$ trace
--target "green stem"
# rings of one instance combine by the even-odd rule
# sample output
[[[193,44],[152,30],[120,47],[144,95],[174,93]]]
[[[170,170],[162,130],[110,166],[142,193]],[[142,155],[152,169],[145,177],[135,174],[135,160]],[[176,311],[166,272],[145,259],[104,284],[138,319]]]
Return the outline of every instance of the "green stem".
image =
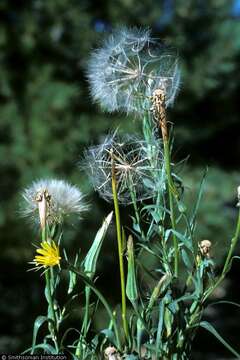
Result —
[[[118,250],[119,258],[120,278],[121,286],[122,314],[122,318],[124,331],[126,339],[128,340],[129,338],[128,326],[126,316],[126,304],[125,283],[124,265],[123,260],[123,253],[122,244],[121,229],[120,214],[118,201],[116,184],[116,180],[114,168],[114,164],[113,166],[112,177],[112,188],[114,204],[115,214],[117,233]]]
[[[239,237],[240,229],[240,210],[239,210],[237,223],[236,228],[235,234],[231,242],[231,243],[230,247],[229,252],[226,259],[222,273],[223,274],[225,275],[228,271],[228,267],[230,262],[235,248]]]
[[[203,301],[204,303],[207,299],[219,285],[223,280],[228,271],[230,262],[231,262],[233,253],[236,246],[237,242],[239,238],[240,230],[240,210],[239,208],[238,218],[235,233],[233,238],[232,239],[230,247],[222,272],[220,276],[214,285],[214,286],[209,289],[206,293],[203,299]]]
[[[47,290],[49,297],[48,295],[48,300],[50,311],[50,317],[51,319],[54,323],[56,329],[56,315],[54,309],[53,301],[52,296],[51,282],[50,275],[50,270],[48,269],[45,273],[45,278],[46,282]]]
[[[164,146],[164,154],[165,168],[167,176],[168,187],[169,199],[170,215],[172,227],[173,230],[176,230],[176,224],[174,211],[173,196],[172,194],[174,189],[174,185],[172,180],[171,169],[170,155],[169,144],[169,140],[165,138],[163,142]],[[151,125],[152,124],[151,115],[146,113],[143,120],[143,132],[146,142],[150,145],[154,140],[154,131]],[[175,234],[173,234],[174,252],[174,273],[177,278],[178,275],[178,268],[179,256],[178,243]],[[155,164],[152,161],[152,155],[150,150],[148,154],[150,161],[152,167],[155,168]]]
[[[45,279],[48,297],[47,296],[47,301],[49,306],[50,314],[50,320],[48,324],[49,330],[51,334],[55,347],[57,353],[59,353],[59,349],[56,336],[57,328],[57,321],[53,303],[52,295],[51,282],[51,273],[49,268],[45,272]],[[48,230],[46,226],[42,230],[42,241],[47,241],[48,237]],[[52,321],[54,323],[54,327],[52,323]]]
[[[171,173],[170,150],[169,152],[169,141],[165,139],[164,144],[164,154],[165,168],[167,176],[168,188],[169,201],[170,211],[170,215],[172,228],[175,232],[176,230],[176,223],[174,209],[173,196],[174,186]],[[175,277],[178,277],[178,270],[179,254],[177,238],[176,237],[174,233],[173,235],[174,251],[174,271]]]

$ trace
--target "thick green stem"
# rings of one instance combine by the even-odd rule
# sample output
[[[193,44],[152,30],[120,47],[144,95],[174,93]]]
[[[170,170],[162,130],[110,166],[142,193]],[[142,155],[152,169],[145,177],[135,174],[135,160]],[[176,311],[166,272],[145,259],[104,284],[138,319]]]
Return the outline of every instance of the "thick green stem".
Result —
[[[174,186],[171,173],[171,163],[170,156],[169,141],[167,131],[167,126],[166,121],[165,110],[163,115],[165,122],[165,132],[162,131],[163,142],[164,148],[164,156],[165,168],[167,176],[168,188],[169,199],[170,215],[172,228],[175,232],[176,228],[176,224],[174,210],[174,203],[173,198]],[[151,125],[152,122],[146,114],[143,123],[143,132],[145,139],[147,143],[151,143],[154,137],[154,130]],[[174,251],[174,274],[177,278],[178,274],[178,270],[179,254],[177,239],[174,233],[173,235]],[[152,163],[152,155],[150,151],[149,158],[151,162],[151,166],[155,167],[155,164]]]
[[[170,150],[169,152],[169,142],[166,138],[164,141],[164,154],[165,168],[167,176],[168,188],[169,201],[170,211],[170,215],[172,228],[175,232],[176,230],[176,222],[175,218],[174,207],[173,196],[174,186],[171,173]],[[178,277],[179,257],[178,243],[175,235],[173,232],[174,253],[174,273],[175,277]]]
[[[52,296],[51,282],[50,275],[50,270],[48,269],[45,273],[45,277],[47,289],[48,295],[48,300],[50,312],[50,317],[51,319],[54,323],[56,329],[56,317],[54,309],[53,301]]]
[[[128,340],[129,336],[128,327],[126,316],[126,304],[125,283],[124,264],[123,259],[122,238],[121,229],[120,214],[118,201],[117,192],[116,178],[115,175],[114,166],[113,164],[112,179],[112,190],[114,203],[115,215],[116,222],[117,236],[118,248],[119,260],[120,276],[121,288],[122,312],[122,318],[124,331],[126,339]]]
[[[230,262],[231,262],[233,253],[240,235],[240,210],[239,208],[238,218],[235,233],[233,238],[232,239],[230,247],[222,272],[220,276],[216,282],[206,293],[203,299],[203,301],[204,303],[207,299],[220,284],[224,279],[226,274],[227,274]]]

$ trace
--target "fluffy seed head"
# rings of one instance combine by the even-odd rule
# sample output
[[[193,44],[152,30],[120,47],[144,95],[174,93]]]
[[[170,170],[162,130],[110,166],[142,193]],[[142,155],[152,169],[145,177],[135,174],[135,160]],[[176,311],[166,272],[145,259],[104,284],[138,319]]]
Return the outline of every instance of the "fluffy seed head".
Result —
[[[78,188],[62,180],[50,179],[43,179],[32,183],[32,185],[23,191],[22,196],[24,200],[24,204],[22,206],[22,215],[28,217],[33,221],[42,224],[44,217],[48,224],[61,223],[67,216],[74,215],[80,216],[82,212],[87,210],[87,207],[83,201],[83,194]],[[45,204],[43,207],[43,199],[45,199]]]
[[[153,197],[156,189],[153,180],[153,173],[157,171],[162,173],[162,157],[161,148],[158,143],[150,145],[143,141],[129,135],[122,137],[117,136],[115,132],[113,135],[109,135],[101,145],[91,147],[84,153],[84,162],[83,166],[87,172],[94,189],[99,193],[101,197],[110,202],[113,198],[112,189],[112,177],[113,165],[116,179],[118,198],[119,202],[126,205],[132,203],[133,199],[138,201]],[[150,161],[149,154],[150,150],[153,155]]]
[[[88,69],[88,77],[90,84],[91,93],[94,100],[100,103],[105,110],[110,112],[118,110],[126,112],[142,112],[144,108],[150,109],[150,99],[154,90],[159,89],[164,90],[166,99],[166,106],[172,105],[179,87],[180,74],[177,55],[174,51],[161,44],[155,39],[150,37],[149,30],[130,29],[123,27],[115,30],[109,38],[105,40],[102,47],[94,52],[90,59]]]

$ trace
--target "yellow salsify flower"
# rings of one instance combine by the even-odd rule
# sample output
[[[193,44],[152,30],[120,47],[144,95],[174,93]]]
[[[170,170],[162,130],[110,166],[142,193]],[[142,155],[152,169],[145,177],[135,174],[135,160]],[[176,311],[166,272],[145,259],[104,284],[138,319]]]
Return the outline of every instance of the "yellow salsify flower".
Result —
[[[60,256],[58,244],[57,246],[54,241],[49,242],[45,241],[44,240],[41,244],[41,248],[39,248],[35,251],[40,255],[36,255],[32,263],[35,265],[37,270],[41,268],[53,267],[60,264],[61,257]]]

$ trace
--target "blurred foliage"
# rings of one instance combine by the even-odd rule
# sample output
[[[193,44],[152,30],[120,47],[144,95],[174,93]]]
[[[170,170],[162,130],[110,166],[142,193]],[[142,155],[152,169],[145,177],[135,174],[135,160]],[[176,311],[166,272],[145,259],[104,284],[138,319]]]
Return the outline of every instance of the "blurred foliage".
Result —
[[[89,248],[93,234],[98,227],[104,214],[109,210],[109,205],[100,200],[93,194],[84,174],[80,172],[77,167],[83,149],[89,144],[96,143],[102,135],[120,124],[121,128],[136,131],[141,125],[139,119],[131,119],[124,116],[103,114],[91,102],[85,75],[85,69],[89,54],[98,44],[103,35],[117,25],[126,24],[132,26],[149,26],[153,31],[154,36],[159,37],[178,49],[182,64],[182,88],[174,108],[170,110],[169,118],[175,125],[175,157],[177,161],[191,153],[189,163],[194,164],[194,169],[187,168],[184,174],[187,182],[186,197],[189,204],[206,165],[211,165],[206,184],[206,190],[199,216],[199,239],[206,238],[213,240],[217,258],[223,256],[224,242],[231,237],[235,215],[235,191],[240,176],[236,172],[240,155],[239,102],[240,80],[240,21],[232,11],[232,2],[228,0],[212,0],[206,1],[182,0],[146,0],[141,2],[134,0],[99,1],[47,0],[0,0],[0,162],[0,191],[1,263],[10,263],[23,273],[20,281],[26,281],[25,262],[30,260],[33,252],[31,245],[34,233],[26,226],[19,213],[20,192],[24,187],[37,178],[48,176],[67,179],[80,186],[89,196],[89,202],[94,202],[89,217],[73,229],[69,229],[65,242],[67,247],[69,241],[77,247]],[[110,241],[105,247],[106,254],[100,270],[106,273],[115,266],[111,253],[114,244]],[[6,302],[0,302],[0,318],[15,318],[9,315],[10,308],[6,314]],[[17,278],[14,271],[9,274],[12,288],[16,290]],[[15,336],[24,330],[9,326],[8,334]],[[22,349],[22,344],[17,343],[2,348]],[[7,286],[1,278],[1,290],[5,291]],[[20,314],[16,321],[20,323],[25,310]],[[3,335],[1,343],[8,343]]]

